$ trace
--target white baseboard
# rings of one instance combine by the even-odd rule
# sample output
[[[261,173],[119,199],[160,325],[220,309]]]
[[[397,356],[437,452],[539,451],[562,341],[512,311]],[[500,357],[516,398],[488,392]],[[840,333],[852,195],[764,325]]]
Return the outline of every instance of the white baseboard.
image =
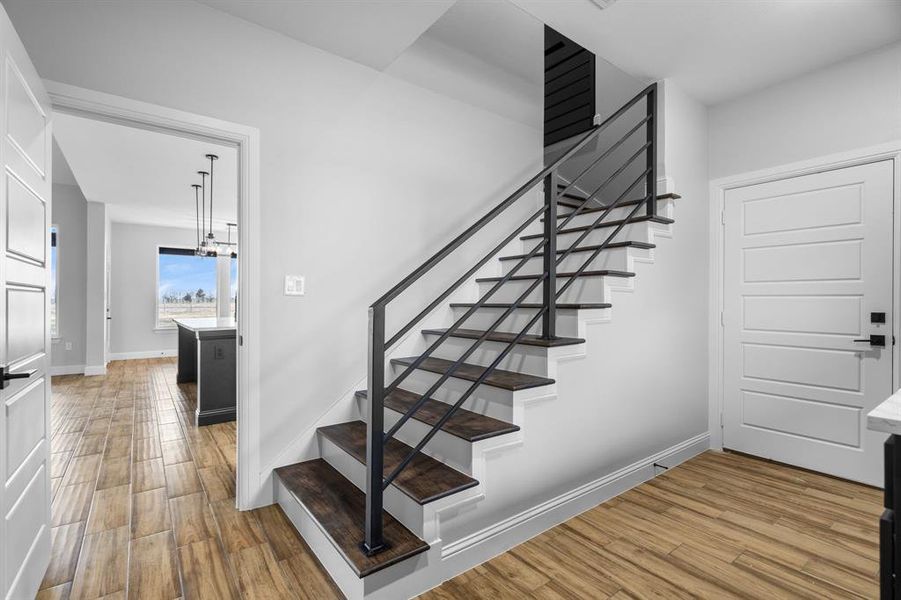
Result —
[[[709,446],[709,433],[704,432],[510,517],[459,540],[444,544],[439,539],[433,549],[413,563],[396,565],[372,576],[372,581],[358,579],[334,549],[334,545],[317,522],[276,477],[275,484],[277,499],[294,525],[350,600],[377,600],[415,597],[468,570],[618,495],[655,477],[662,467],[671,468],[707,450]]]
[[[107,371],[106,365],[86,365],[84,368],[84,376],[97,376],[106,375]]]
[[[166,349],[164,350],[159,350],[141,351],[129,352],[111,353],[109,356],[109,360],[130,360],[154,358],[167,357],[172,357],[177,356],[177,349]]]
[[[60,365],[56,366],[51,366],[48,373],[53,376],[80,374],[85,374],[85,365]]]
[[[490,558],[534,536],[638,485],[656,476],[655,464],[673,467],[709,449],[709,433],[705,432],[581,486],[461,539],[444,545],[442,555],[445,560],[481,545],[496,546],[497,550],[489,550]],[[521,533],[517,534],[517,529],[523,529],[526,533],[525,538]]]

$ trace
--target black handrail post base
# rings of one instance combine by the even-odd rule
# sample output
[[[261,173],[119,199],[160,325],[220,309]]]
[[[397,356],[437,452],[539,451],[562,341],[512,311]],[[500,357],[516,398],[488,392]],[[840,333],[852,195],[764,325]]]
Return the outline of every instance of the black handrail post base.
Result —
[[[373,548],[369,547],[366,542],[362,542],[359,547],[362,552],[367,556],[370,557],[378,554],[389,549],[390,545],[383,541],[380,545]]]
[[[546,340],[556,339],[556,266],[557,246],[556,242],[557,226],[558,171],[555,169],[545,177],[545,207],[544,236],[545,242],[543,268],[545,277],[543,285],[543,299],[542,303],[544,312],[542,319],[542,338]]]

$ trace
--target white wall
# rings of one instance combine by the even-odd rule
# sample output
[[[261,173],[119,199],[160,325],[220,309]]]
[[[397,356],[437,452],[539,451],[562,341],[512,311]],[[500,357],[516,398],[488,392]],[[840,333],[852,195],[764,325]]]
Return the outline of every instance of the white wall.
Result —
[[[58,227],[57,241],[59,278],[58,283],[58,311],[59,337],[53,340],[51,350],[51,364],[56,372],[82,372],[85,362],[86,268],[86,232],[87,202],[78,186],[53,184],[52,223]]]
[[[592,457],[580,473],[569,473],[570,480],[580,484],[708,431],[707,354],[708,289],[707,284],[708,247],[707,230],[707,109],[667,80],[665,84],[666,168],[682,198],[675,201],[672,239],[657,239],[653,265],[638,265],[634,293],[613,295],[612,321],[588,326],[586,360],[561,364],[558,379],[561,401],[570,396],[584,399],[587,389],[596,401],[579,404],[594,408],[585,410],[586,422],[594,424],[584,432],[585,455]]]
[[[42,77],[245,124],[261,129],[262,243],[259,270],[262,285],[260,342],[261,346],[261,464],[265,465],[365,374],[367,306],[441,245],[540,168],[540,131],[318,50],[192,2],[67,3],[9,0],[5,5]],[[285,298],[281,292],[285,273],[306,275],[307,296]],[[435,284],[422,286],[417,293],[434,293]],[[452,266],[459,270],[469,263],[464,259]],[[399,320],[402,303],[392,317]]]
[[[86,290],[85,313],[85,373],[89,375],[97,375],[105,373],[107,360],[106,353],[106,336],[107,330],[106,307],[106,263],[109,225],[106,204],[88,201],[87,205],[86,218],[86,257],[85,286]]]
[[[896,44],[856,57],[710,109],[710,175],[712,179],[869,146],[901,139],[901,44]]]
[[[111,294],[110,351],[112,360],[153,356],[174,355],[177,350],[177,334],[175,330],[156,330],[156,314],[158,246],[193,247],[196,243],[196,235],[193,230],[121,223],[113,222],[111,228]]]

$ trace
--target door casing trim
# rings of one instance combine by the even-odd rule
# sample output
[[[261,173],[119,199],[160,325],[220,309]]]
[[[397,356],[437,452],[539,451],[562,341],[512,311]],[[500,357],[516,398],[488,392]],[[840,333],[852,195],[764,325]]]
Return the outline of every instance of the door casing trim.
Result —
[[[708,233],[709,268],[708,279],[708,305],[710,309],[708,317],[708,424],[711,448],[723,449],[724,378],[724,334],[721,317],[724,307],[723,277],[724,253],[724,224],[722,220],[726,191],[737,188],[887,160],[893,160],[893,273],[893,335],[901,344],[901,279],[897,273],[901,258],[901,160],[901,140],[728,176],[709,181],[708,217],[710,225]],[[893,350],[892,389],[896,389],[901,381],[901,352]]]
[[[272,492],[266,488],[260,475],[260,378],[260,228],[260,133],[257,128],[48,80],[43,80],[54,111],[188,138],[234,145],[238,148],[238,216],[240,225],[238,236],[241,252],[238,258],[240,301],[239,305],[238,334],[243,343],[238,347],[237,370],[238,387],[237,394],[237,447],[236,502],[238,509],[245,510],[269,504],[272,500]]]

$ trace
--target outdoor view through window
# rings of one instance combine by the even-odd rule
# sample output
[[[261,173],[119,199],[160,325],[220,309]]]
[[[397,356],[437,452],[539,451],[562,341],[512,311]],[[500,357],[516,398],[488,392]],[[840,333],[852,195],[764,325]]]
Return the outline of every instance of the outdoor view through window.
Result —
[[[158,295],[157,326],[161,328],[175,326],[171,319],[181,317],[188,318],[217,317],[217,259],[213,257],[200,257],[195,255],[193,250],[161,247],[159,251],[158,264]]]

